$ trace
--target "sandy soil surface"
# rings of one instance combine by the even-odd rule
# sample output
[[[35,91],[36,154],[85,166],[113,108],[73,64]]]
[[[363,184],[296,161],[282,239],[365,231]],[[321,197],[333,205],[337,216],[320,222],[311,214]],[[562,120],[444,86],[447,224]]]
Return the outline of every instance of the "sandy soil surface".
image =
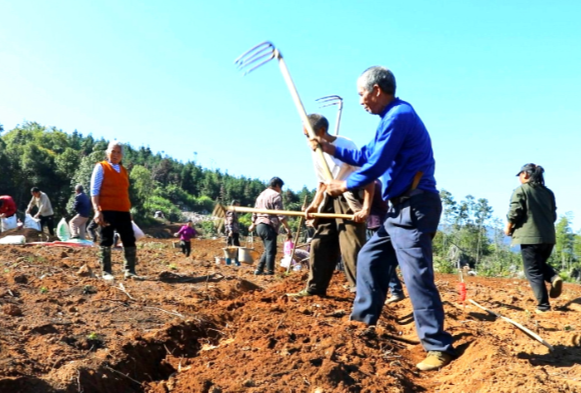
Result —
[[[517,328],[471,304],[458,304],[457,276],[437,275],[437,283],[445,304],[447,329],[453,334],[459,357],[438,372],[418,372],[414,365],[426,355],[416,339],[410,299],[385,307],[376,335],[366,335],[363,327],[348,321],[353,295],[346,289],[344,276],[337,271],[327,298],[290,299],[284,294],[302,289],[307,272],[254,277],[252,266],[235,267],[216,265],[215,257],[222,256],[223,240],[193,240],[193,256],[185,258],[169,239],[146,239],[138,245],[138,273],[146,278],[142,281],[123,281],[121,273],[122,250],[113,251],[113,268],[117,279],[111,285],[95,276],[99,273],[95,248],[31,246],[0,246],[0,392],[177,392],[319,392],[581,392],[581,287],[566,283],[561,297],[553,301],[554,311],[541,315],[535,314],[533,296],[526,280],[468,277],[468,298],[527,327],[553,346],[552,351]],[[256,252],[262,252],[261,244],[255,244]]]

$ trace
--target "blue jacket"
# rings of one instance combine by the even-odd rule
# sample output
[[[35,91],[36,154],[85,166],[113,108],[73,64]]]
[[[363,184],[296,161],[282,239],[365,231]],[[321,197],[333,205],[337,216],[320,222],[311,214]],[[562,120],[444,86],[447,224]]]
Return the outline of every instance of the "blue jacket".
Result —
[[[437,193],[435,177],[435,164],[430,137],[427,130],[422,121],[409,103],[397,98],[387,106],[383,112],[373,140],[359,150],[350,150],[337,147],[334,156],[344,162],[361,168],[347,179],[347,186],[349,190],[361,188],[379,178],[383,184],[382,193],[383,200],[387,200],[401,195],[410,189],[413,179],[417,172],[422,171],[423,175],[417,188],[429,192]]]
[[[87,195],[83,192],[81,192],[75,196],[75,201],[73,207],[76,213],[83,217],[89,217],[91,210],[91,203]]]

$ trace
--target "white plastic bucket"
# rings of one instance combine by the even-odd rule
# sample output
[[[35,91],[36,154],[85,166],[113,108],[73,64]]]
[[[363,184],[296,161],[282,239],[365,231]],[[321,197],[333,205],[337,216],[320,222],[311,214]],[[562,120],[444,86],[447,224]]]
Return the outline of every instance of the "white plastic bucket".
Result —
[[[239,262],[249,264],[253,264],[254,260],[250,252],[255,250],[251,248],[241,247],[238,250],[238,258]]]

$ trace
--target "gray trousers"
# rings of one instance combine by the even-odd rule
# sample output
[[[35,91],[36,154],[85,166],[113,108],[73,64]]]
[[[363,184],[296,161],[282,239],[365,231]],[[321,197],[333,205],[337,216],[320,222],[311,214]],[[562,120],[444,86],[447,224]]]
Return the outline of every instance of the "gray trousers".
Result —
[[[351,318],[372,325],[376,324],[383,308],[390,280],[399,261],[399,263],[412,305],[417,334],[425,350],[453,353],[452,336],[444,330],[444,310],[438,290],[435,285],[432,258],[432,237],[437,229],[442,208],[438,193],[421,193],[391,208],[383,225],[363,247],[359,255],[357,270],[357,292],[353,307]]]
[[[310,268],[309,278],[307,284],[307,292],[315,294],[325,294],[340,256],[342,256],[347,280],[351,288],[355,288],[356,284],[357,264],[357,256],[366,239],[365,228],[365,223],[356,223],[350,220],[336,219],[320,219],[312,241],[309,260]],[[334,198],[327,198],[327,205],[322,209],[326,213],[350,214],[351,210],[344,196]]]

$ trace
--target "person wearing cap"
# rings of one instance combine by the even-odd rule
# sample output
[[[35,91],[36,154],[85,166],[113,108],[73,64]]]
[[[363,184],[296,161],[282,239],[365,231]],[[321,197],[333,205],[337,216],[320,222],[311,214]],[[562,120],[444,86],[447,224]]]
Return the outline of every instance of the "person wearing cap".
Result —
[[[185,256],[189,258],[191,251],[191,239],[196,237],[197,233],[193,227],[193,224],[191,220],[188,220],[186,224],[181,227],[179,231],[174,234],[175,237],[180,237],[180,247]]]
[[[512,244],[520,244],[525,274],[537,301],[536,313],[541,313],[550,311],[549,297],[556,298],[560,296],[562,289],[562,280],[553,267],[547,262],[556,242],[556,238],[554,222],[557,218],[555,197],[553,192],[545,186],[543,173],[544,169],[540,166],[530,163],[524,165],[517,175],[521,184],[512,193],[505,231],[505,234],[512,237]],[[551,288],[548,293],[544,282],[551,284]]]
[[[31,190],[32,198],[26,210],[26,214],[30,214],[35,205],[38,209],[38,210],[34,218],[40,219],[41,231],[45,226],[48,227],[49,234],[54,237],[54,223],[53,218],[54,214],[51,203],[47,195],[43,192],[37,187],[33,187]]]
[[[438,227],[442,206],[435,179],[435,162],[430,136],[424,124],[411,105],[395,96],[396,82],[393,73],[385,67],[374,66],[364,71],[358,79],[357,88],[361,104],[368,113],[380,116],[380,120],[373,139],[362,148],[353,150],[333,146],[319,139],[312,142],[314,148],[318,142],[323,151],[348,164],[361,167],[345,180],[332,180],[327,183],[327,192],[337,196],[348,190],[358,189],[371,183],[379,177],[382,182],[382,196],[385,201],[390,201],[390,208],[382,225],[363,247],[358,255],[357,276],[357,291],[350,319],[367,324],[366,332],[372,333],[381,315],[391,276],[399,263],[412,305],[417,334],[422,345],[428,353],[425,359],[415,366],[422,371],[436,370],[450,363],[455,354],[450,333],[444,331],[444,309],[434,278],[432,251],[432,239]]]
[[[91,210],[91,203],[88,197],[84,192],[84,188],[81,184],[75,186],[75,199],[73,209],[77,214],[71,219],[69,223],[71,235],[71,238],[85,240],[86,238],[86,226]]]
[[[284,227],[287,233],[291,233],[286,217],[282,215],[278,215],[262,213],[252,213],[252,223],[249,228],[250,233],[255,230],[262,240],[264,245],[264,251],[260,259],[254,274],[257,275],[274,275],[274,267],[277,250],[277,241],[280,225]],[[281,194],[284,183],[279,177],[273,177],[269,182],[267,187],[257,198],[255,204],[255,208],[259,209],[276,210],[283,210],[283,206]]]
[[[238,216],[237,212],[231,211],[227,211],[224,224],[227,237],[227,246],[233,246],[240,247],[239,236],[239,225]],[[240,202],[237,200],[232,200],[231,206],[240,206]]]

